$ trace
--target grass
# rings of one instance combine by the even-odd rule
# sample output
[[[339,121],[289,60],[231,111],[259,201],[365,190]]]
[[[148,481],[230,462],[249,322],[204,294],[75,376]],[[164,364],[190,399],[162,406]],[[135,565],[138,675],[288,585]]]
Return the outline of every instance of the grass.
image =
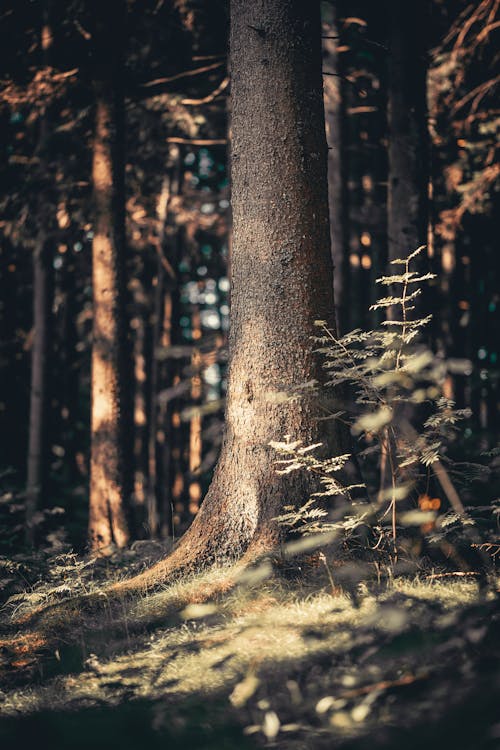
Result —
[[[23,742],[35,743],[37,748],[121,747],[238,748],[269,746],[283,748],[396,748],[459,748],[492,750],[500,745],[500,728],[497,710],[500,688],[499,610],[497,596],[480,592],[473,578],[413,580],[397,579],[381,586],[359,583],[354,597],[334,588],[321,567],[309,575],[306,582],[288,579],[265,568],[246,576],[239,584],[205,602],[201,591],[225,590],[224,581],[234,578],[233,571],[218,570],[123,604],[123,612],[111,622],[104,609],[100,621],[82,622],[77,636],[23,670],[5,669],[0,702],[0,747],[19,748]],[[23,601],[16,601],[17,615],[38,603],[42,594],[48,602],[61,595],[43,584]],[[100,583],[80,581],[79,586],[98,593]],[[333,569],[333,579],[341,580],[342,570]]]

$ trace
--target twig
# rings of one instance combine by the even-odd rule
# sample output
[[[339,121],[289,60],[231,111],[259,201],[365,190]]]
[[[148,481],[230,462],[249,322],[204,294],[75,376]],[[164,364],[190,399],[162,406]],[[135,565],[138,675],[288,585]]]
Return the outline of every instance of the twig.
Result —
[[[454,509],[457,514],[461,515],[465,515],[465,509],[455,488],[451,481],[448,473],[439,459],[434,462],[434,472],[453,509]]]
[[[225,77],[221,83],[208,95],[202,98],[198,99],[191,99],[187,98],[180,101],[182,105],[189,105],[194,106],[208,103],[214,100],[220,93],[226,89],[230,81],[229,77]]]
[[[381,691],[389,689],[393,687],[397,687],[409,685],[419,681],[428,679],[431,676],[427,673],[419,675],[406,675],[395,680],[386,680],[341,693],[339,697],[347,699],[369,694],[376,691]]]
[[[173,82],[182,78],[198,75],[221,67],[224,63],[222,60],[208,65],[185,71],[179,73],[175,75],[152,80],[146,83],[142,84],[142,88],[150,88],[155,86]]]
[[[481,99],[487,94],[490,89],[495,87],[500,81],[500,75],[499,75],[477,86],[460,99],[452,108],[451,112],[455,113],[463,107],[466,103],[472,99],[474,99],[472,107],[472,111],[475,111]]]
[[[465,571],[457,571],[453,572],[449,572],[424,576],[424,580],[428,580],[441,578],[458,576],[460,577],[471,576],[476,576],[481,575],[477,572]]]
[[[465,516],[466,514],[465,509],[455,488],[450,478],[448,473],[440,460],[438,459],[433,462],[432,466],[434,473],[440,484],[451,506],[459,516]],[[413,427],[408,420],[404,420],[403,427],[411,440],[416,440],[418,436],[417,431]]]
[[[180,137],[172,137],[167,137],[166,141],[170,143],[187,144],[187,145],[198,146],[223,145],[227,145],[227,139],[222,138],[206,139],[192,139]]]
[[[177,278],[176,274],[172,266],[162,251],[161,242],[158,237],[153,237],[149,239],[155,247],[158,257],[164,269],[171,278],[172,280],[176,280]]]

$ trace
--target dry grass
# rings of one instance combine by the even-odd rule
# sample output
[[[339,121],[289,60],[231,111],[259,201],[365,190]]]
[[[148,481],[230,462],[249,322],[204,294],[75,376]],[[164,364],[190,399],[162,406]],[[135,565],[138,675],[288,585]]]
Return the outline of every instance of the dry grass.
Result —
[[[192,706],[179,732],[180,744],[185,730],[200,723],[201,712],[211,705],[219,708],[203,720],[209,733],[237,722],[242,742],[265,741],[284,747],[320,747],[336,738],[337,743],[361,742],[371,733],[374,744],[383,726],[435,720],[444,683],[456,679],[456,669],[468,671],[454,697],[459,702],[474,691],[475,658],[469,647],[477,654],[490,637],[491,613],[497,605],[493,594],[482,596],[473,580],[396,581],[375,593],[365,583],[358,584],[358,601],[338,590],[332,596],[330,582],[319,573],[305,585],[271,575],[269,565],[250,572],[230,568],[215,570],[174,584],[157,593],[123,601],[121,614],[104,609],[79,630],[77,650],[61,648],[37,665],[43,674],[32,673],[32,682],[18,687],[7,680],[0,702],[0,718],[63,715],[71,711],[77,728],[83,709],[107,710],[127,705],[146,706],[140,719],[160,738],[164,731],[172,732],[172,717]],[[29,602],[23,603],[23,616],[29,613]],[[97,583],[92,596],[100,595]]]

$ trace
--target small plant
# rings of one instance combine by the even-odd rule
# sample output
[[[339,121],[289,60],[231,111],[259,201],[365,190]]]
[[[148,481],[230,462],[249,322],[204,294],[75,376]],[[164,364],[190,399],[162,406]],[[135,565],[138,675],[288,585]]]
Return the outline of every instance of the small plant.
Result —
[[[339,338],[329,329],[324,321],[315,321],[322,334],[316,338],[328,375],[327,387],[351,393],[351,403],[345,404],[331,417],[347,422],[375,479],[376,498],[372,495],[370,506],[352,507],[350,512],[334,525],[343,524],[348,532],[375,514],[374,530],[380,533],[378,546],[386,539],[387,519],[389,519],[392,550],[396,552],[397,524],[421,526],[422,530],[432,529],[442,500],[430,497],[431,480],[437,483],[458,517],[464,517],[464,508],[445,466],[445,446],[458,421],[468,415],[468,411],[455,409],[454,403],[443,396],[442,385],[450,369],[449,363],[433,353],[424,343],[424,330],[433,316],[417,316],[415,302],[422,292],[422,286],[436,275],[412,270],[412,263],[425,247],[420,247],[406,258],[392,261],[400,272],[378,278],[376,282],[392,292],[377,301],[370,310],[386,310],[387,316],[377,329],[368,331],[355,330]],[[279,521],[289,527],[299,528],[306,533],[325,529],[326,510],[317,506],[318,497],[343,495],[348,497],[352,487],[343,488],[335,476],[349,459],[348,455],[326,460],[315,458],[313,452],[318,446],[305,446],[289,441],[271,444],[279,452],[278,471],[285,472],[301,469],[317,474],[321,487],[301,508],[289,508]],[[414,502],[398,515],[398,504],[411,496]],[[454,372],[460,363],[454,362]]]
[[[365,485],[343,485],[336,475],[342,470],[350,458],[350,453],[331,458],[323,459],[315,456],[314,451],[321,446],[321,443],[303,447],[301,441],[292,442],[287,435],[285,442],[271,442],[270,444],[281,458],[277,459],[277,474],[284,474],[298,470],[306,471],[317,476],[319,488],[302,506],[298,508],[292,505],[285,505],[283,514],[276,519],[282,526],[305,535],[331,531],[337,531],[340,527],[345,531],[352,530],[363,521],[367,513],[354,514],[347,517],[343,515],[341,523],[331,520],[327,520],[329,513],[325,508],[318,505],[318,498],[342,496],[350,500],[352,490]]]

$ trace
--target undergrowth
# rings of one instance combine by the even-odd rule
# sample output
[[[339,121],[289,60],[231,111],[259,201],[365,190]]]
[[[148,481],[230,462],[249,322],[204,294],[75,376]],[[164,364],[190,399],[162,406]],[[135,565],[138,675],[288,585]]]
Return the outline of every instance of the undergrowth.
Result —
[[[448,450],[460,436],[460,422],[470,415],[470,410],[456,408],[452,400],[444,396],[443,387],[446,379],[469,368],[470,362],[447,360],[432,351],[426,342],[426,330],[432,315],[417,314],[424,284],[434,278],[434,274],[413,271],[412,264],[425,247],[420,247],[406,258],[392,261],[397,271],[376,281],[390,291],[369,309],[386,311],[387,315],[378,328],[367,331],[357,329],[339,338],[323,321],[315,321],[321,332],[315,340],[327,374],[326,395],[342,393],[344,397],[328,417],[348,425],[356,445],[355,450],[365,483],[365,496],[354,500],[352,491],[361,485],[344,485],[340,477],[352,455],[348,454],[324,459],[316,454],[320,445],[305,445],[288,435],[283,442],[270,443],[277,453],[277,471],[282,474],[297,471],[309,472],[317,477],[319,489],[301,505],[285,507],[278,520],[287,530],[304,535],[329,532],[341,536],[345,547],[350,546],[363,556],[393,564],[402,559],[420,565],[424,556],[446,567],[447,562],[460,569],[485,575],[500,551],[499,524],[500,500],[464,507],[460,489],[476,480],[487,481],[493,470],[485,463],[454,463]]]
[[[349,396],[329,417],[347,422],[358,445],[367,496],[359,496],[360,484],[346,484],[340,479],[350,455],[319,459],[316,445],[304,445],[290,437],[276,444],[277,472],[307,471],[317,476],[317,491],[300,506],[286,506],[278,519],[287,532],[281,548],[250,564],[245,561],[184,578],[152,591],[111,597],[109,585],[142,571],[169,552],[163,545],[142,543],[104,559],[74,555],[71,551],[0,558],[0,740],[4,748],[19,746],[22,737],[39,748],[72,747],[134,747],[245,748],[265,746],[299,750],[334,746],[346,750],[436,747],[469,750],[493,750],[500,734],[496,713],[500,691],[499,610],[498,583],[491,569],[499,553],[500,503],[467,505],[462,501],[458,473],[468,481],[489,471],[485,465],[454,466],[447,452],[463,415],[442,393],[443,380],[459,363],[445,362],[424,344],[428,316],[411,318],[421,285],[432,276],[410,270],[420,249],[398,264],[402,272],[378,280],[389,289],[402,289],[377,301],[376,309],[396,309],[376,331],[354,331],[339,339],[320,321],[317,343],[329,377],[326,389],[346,388]],[[466,722],[471,706],[478,720]]]
[[[343,566],[330,562],[330,572],[322,565],[311,566],[306,577],[289,579],[264,562],[243,574],[227,593],[201,603],[196,592],[229,572],[222,568],[134,600],[111,631],[98,621],[82,629],[78,643],[61,645],[51,660],[41,660],[26,686],[4,674],[0,701],[0,739],[4,748],[14,747],[32,726],[39,747],[66,747],[53,726],[71,726],[72,746],[132,748],[134,733],[127,721],[128,712],[135,716],[148,747],[231,748],[269,746],[284,748],[339,747],[397,747],[402,729],[418,734],[474,699],[476,689],[488,680],[489,696],[483,701],[481,725],[475,728],[475,745],[455,743],[455,748],[489,748],[496,731],[493,702],[498,700],[499,687],[490,677],[499,664],[497,599],[491,594],[482,596],[473,578],[461,577],[441,582],[430,574],[417,578],[365,579],[357,584],[355,597],[342,586]],[[103,721],[110,735],[95,735]],[[405,735],[404,747],[420,747]]]

